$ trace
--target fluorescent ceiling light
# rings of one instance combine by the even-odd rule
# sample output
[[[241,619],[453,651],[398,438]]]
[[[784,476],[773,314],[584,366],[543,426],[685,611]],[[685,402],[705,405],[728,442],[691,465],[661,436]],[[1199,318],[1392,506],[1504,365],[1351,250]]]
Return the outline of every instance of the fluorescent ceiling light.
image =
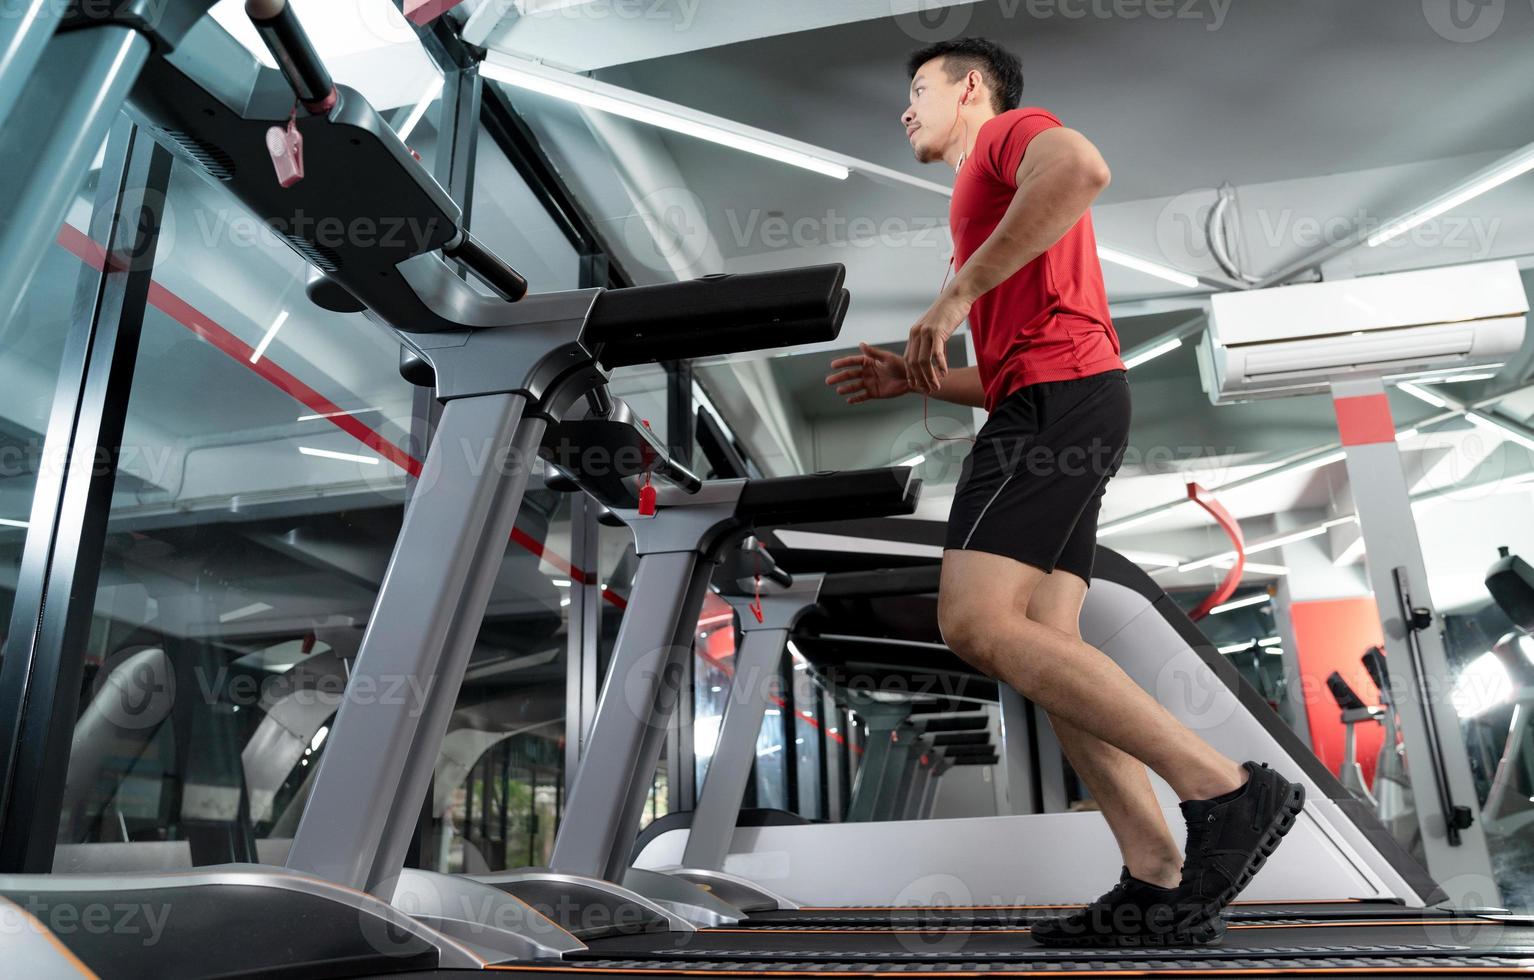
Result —
[[[567,607],[572,604],[572,600],[569,596],[561,599],[560,604],[561,607]]]
[[[1258,553],[1323,534],[1333,526],[1357,521],[1355,514],[1341,518],[1333,519],[1314,527],[1247,545],[1244,550],[1247,555]],[[1236,552],[1228,551],[1179,566],[1178,571],[1184,572],[1234,559]]]
[[[353,462],[370,465],[376,465],[379,461],[377,456],[372,457],[355,454],[305,447],[299,447],[299,452],[305,455],[322,458]]]
[[[926,458],[925,454],[917,454],[897,464],[899,466],[915,467],[920,465],[924,462]]]
[[[0,519],[0,526],[4,526],[21,528],[25,529],[30,527],[29,522],[9,519]]]
[[[354,416],[383,411],[377,407],[359,409],[298,416],[297,421],[301,422],[319,420],[347,416]]]
[[[310,751],[318,751],[327,737],[330,729],[328,725],[322,725],[315,733],[311,741]]]
[[[1226,654],[1248,650],[1254,645],[1263,648],[1270,648],[1282,643],[1281,637],[1273,636],[1259,639],[1251,639],[1237,643],[1227,644],[1217,648],[1219,653]]]
[[[1374,247],[1389,241],[1417,226],[1438,216],[1525,173],[1534,168],[1534,146],[1530,146],[1468,180],[1465,184],[1394,220],[1367,238],[1367,245]]]
[[[562,588],[568,588],[572,586],[571,580],[565,579],[554,579],[550,581],[554,586]]]
[[[258,602],[221,614],[219,618],[221,623],[230,622],[271,610],[272,606],[263,602]]]
[[[1097,250],[1100,260],[1112,263],[1151,275],[1187,288],[1198,288],[1201,284],[1196,277],[1172,268],[1145,260],[1099,244]]]
[[[1183,343],[1182,338],[1173,338],[1138,355],[1132,357],[1124,361],[1125,369],[1131,369],[1179,348]]]
[[[772,133],[739,124],[579,75],[493,53],[480,67],[483,76],[512,86],[760,156],[838,179],[846,180],[851,172],[850,167],[799,149],[802,145]]]
[[[1185,498],[1161,509],[1108,522],[1098,528],[1098,537],[1120,532],[1163,517],[1173,512],[1183,505],[1193,502]]]
[[[1396,440],[1399,442],[1409,441],[1417,437],[1420,433],[1416,427],[1412,427],[1396,433]]]
[[[1466,412],[1466,418],[1478,427],[1494,432],[1523,446],[1528,449],[1534,450],[1534,440],[1523,434],[1485,415],[1475,412]]]
[[[1306,460],[1275,465],[1268,472],[1261,472],[1237,481],[1236,485],[1246,487],[1268,480],[1317,469],[1346,459],[1346,450],[1337,449]],[[1158,518],[1180,506],[1194,502],[1188,499],[1182,499],[1149,511],[1104,523],[1098,529],[1099,537],[1123,531]],[[1218,563],[1214,560],[1204,560],[1191,567],[1202,567],[1206,564]],[[1221,560],[1234,557],[1234,552],[1227,552],[1217,557]],[[1401,436],[1407,438],[1417,433],[1409,428]],[[1222,491],[1225,487],[1215,487],[1214,492]],[[1247,548],[1247,554],[1253,553],[1253,549]],[[1185,565],[1180,571],[1189,569]]]
[[[270,344],[289,317],[289,311],[283,310],[274,320],[254,350],[249,360],[252,364],[258,362],[265,353]]]
[[[1272,601],[1272,597],[1265,592],[1231,601],[1216,606],[1209,610],[1209,615],[1216,615],[1243,608],[1265,604]]]
[[[402,142],[406,141],[443,88],[444,80],[441,76],[437,76],[429,83],[427,88],[399,129],[397,135]]]
[[[1172,555],[1149,552],[1131,551],[1126,550],[1118,552],[1121,556],[1138,565],[1147,565],[1155,567],[1177,567],[1184,559]]]
[[[1340,449],[1335,451],[1305,462],[1300,463],[1277,474],[1274,476],[1306,472],[1346,460],[1346,451]]]
[[[796,645],[793,640],[789,640],[786,645],[788,650],[794,657],[803,659],[803,655]]]
[[[1446,409],[1450,407],[1449,403],[1437,395],[1415,384],[1408,382],[1401,382],[1396,387],[1401,391],[1436,408]]]
[[[1284,575],[1289,574],[1289,569],[1286,565],[1246,561],[1243,566],[1244,570],[1261,574]],[[1228,568],[1233,567],[1236,559],[1232,557],[1213,563],[1219,567]]]

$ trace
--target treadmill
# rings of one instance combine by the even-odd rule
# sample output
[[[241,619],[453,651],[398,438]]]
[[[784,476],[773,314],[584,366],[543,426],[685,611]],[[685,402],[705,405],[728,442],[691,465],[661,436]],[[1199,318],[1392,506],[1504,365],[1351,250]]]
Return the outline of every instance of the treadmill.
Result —
[[[1285,841],[1285,859],[1268,865],[1227,915],[1231,927],[1221,948],[1076,951],[1035,946],[1027,937],[1028,923],[1088,899],[1117,873],[1117,852],[1098,814],[1067,812],[1038,786],[1040,745],[1048,742],[1047,722],[991,685],[992,710],[1002,715],[1006,766],[1016,772],[1034,766],[1009,815],[945,820],[908,820],[911,760],[882,769],[906,784],[907,802],[871,808],[867,819],[838,823],[742,818],[732,829],[723,858],[705,871],[740,877],[754,870],[760,894],[731,894],[745,913],[737,923],[662,937],[646,934],[594,940],[559,966],[525,964],[521,970],[542,975],[570,972],[668,973],[724,970],[757,976],[923,972],[1025,976],[1101,970],[1120,975],[1235,974],[1448,975],[1526,972],[1534,967],[1534,921],[1496,909],[1444,907],[1442,890],[1295,736],[1165,594],[1136,565],[1099,547],[1096,576],[1083,613],[1083,632],[1181,717],[1240,754],[1285,765],[1313,790],[1300,824]],[[928,730],[923,715],[960,719],[985,698],[985,683],[931,637],[852,636],[848,622],[880,589],[908,615],[917,596],[932,604],[937,569],[912,569],[827,576],[820,589],[826,608],[803,620],[795,643],[830,682],[883,667],[917,693],[871,733],[907,733],[935,748],[943,726]],[[716,851],[704,802],[707,780],[697,810],[644,837],[633,858],[636,867],[701,881],[691,861]],[[731,726],[728,712],[754,703],[732,695],[715,758],[725,753],[728,730],[756,732],[749,719]],[[1158,785],[1176,830],[1175,798]],[[865,757],[863,778],[880,763]]]
[[[18,27],[0,64],[0,119],[8,148],[32,150],[36,168],[6,177],[24,184],[48,168],[48,187],[75,187],[121,107],[140,123],[132,139],[153,139],[207,179],[222,182],[312,266],[308,297],[329,310],[366,314],[400,339],[405,377],[431,387],[444,408],[348,683],[348,692],[285,864],[240,864],[158,873],[100,870],[0,875],[0,946],[14,975],[134,977],[376,975],[424,970],[475,969],[507,958],[556,956],[580,941],[512,895],[471,881],[401,881],[400,868],[524,489],[553,435],[589,429],[632,450],[617,481],[665,481],[660,514],[691,501],[709,549],[725,544],[747,510],[790,520],[820,499],[827,480],[733,481],[707,486],[679,465],[605,388],[610,369],[660,358],[703,356],[835,339],[849,302],[840,265],[652,286],[528,295],[526,280],[467,233],[457,208],[360,93],[333,84],[290,8],[280,0],[252,3],[248,9],[283,70],[266,70],[206,14],[213,0],[130,1],[55,5]],[[25,257],[42,254],[55,233],[63,204],[41,192],[2,229]],[[294,122],[307,144],[307,175],[284,188],[275,175],[266,130],[292,118],[295,97],[307,114]],[[317,214],[352,223],[405,220],[420,236],[322,242],[305,237]],[[884,470],[840,482],[848,501],[914,494],[909,471]],[[638,895],[622,893],[619,907],[643,927],[686,924]],[[486,921],[460,940],[456,913],[423,903],[467,894]],[[95,927],[96,910],[140,910],[136,926]],[[699,557],[666,553],[658,564],[689,568]],[[463,446],[488,447],[491,466],[476,465]],[[442,681],[424,689],[394,682],[416,677]],[[494,294],[477,289],[459,275],[460,264]],[[639,498],[635,516],[657,505]]]
[[[349,699],[338,718],[285,867],[238,865],[159,873],[0,876],[5,963],[17,976],[415,976],[487,968],[519,973],[772,974],[1127,972],[1529,973],[1528,923],[1484,912],[1428,910],[1436,891],[1338,798],[1317,792],[1306,835],[1307,886],[1328,895],[1275,909],[1287,939],[1136,956],[1037,949],[1021,925],[971,925],[976,914],[1081,900],[1098,881],[1088,828],[1042,812],[983,820],[775,826],[732,835],[723,876],[780,906],[752,914],[656,862],[663,835],[632,860],[637,815],[680,657],[712,560],[758,525],[837,516],[824,502],[912,497],[910,470],[700,484],[658,452],[639,465],[662,480],[653,515],[617,508],[655,560],[638,583],[623,626],[635,666],[607,686],[552,868],[501,887],[464,876],[402,875],[400,869],[500,552],[547,430],[585,417],[612,421],[622,410],[602,390],[608,368],[655,358],[684,357],[834,339],[848,302],[838,267],[619,290],[524,296],[526,282],[463,230],[456,210],[359,94],[332,85],[284,3],[257,4],[258,26],[286,72],[265,71],[205,15],[211,0],[129,0],[109,6],[69,3],[36,74],[0,79],[7,138],[25,139],[60,168],[49,180],[73,187],[120,104],[179,156],[230,187],[255,214],[295,228],[294,214],[405,215],[432,234],[405,246],[327,247],[294,233],[288,243],[316,268],[309,296],[329,309],[364,312],[394,331],[406,349],[402,367],[446,404],[433,447],[478,440],[503,450],[506,466],[476,473],[450,453],[431,452],[412,503],[351,680],[383,691],[392,677],[432,678],[427,698]],[[1104,550],[1087,635],[1160,695],[1157,676],[1219,674],[1213,653],[1165,596],[1127,563]],[[1329,776],[1228,677],[1217,738],[1260,758],[1290,758],[1318,788]],[[309,114],[296,122],[310,147],[310,173],[295,186],[278,189],[262,136],[288,118],[295,94]],[[164,928],[148,944],[142,932],[69,929],[85,909],[102,904],[165,910]],[[516,891],[633,916],[566,930]],[[58,224],[40,200],[22,229],[38,254]],[[753,877],[730,869],[742,853],[784,873]],[[499,295],[489,297],[465,284],[447,259],[457,260]],[[1410,927],[1377,926],[1382,907]],[[1364,904],[1369,917],[1322,918]],[[862,925],[815,924],[826,914]]]

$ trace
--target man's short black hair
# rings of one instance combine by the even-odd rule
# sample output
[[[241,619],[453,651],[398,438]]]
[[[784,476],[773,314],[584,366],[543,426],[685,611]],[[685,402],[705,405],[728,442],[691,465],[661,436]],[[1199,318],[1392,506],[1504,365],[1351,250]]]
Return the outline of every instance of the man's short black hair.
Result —
[[[935,58],[942,57],[946,73],[951,81],[956,81],[970,70],[979,70],[992,91],[994,109],[998,114],[1020,107],[1023,88],[1023,77],[1021,61],[1018,57],[988,39],[974,37],[963,37],[931,44],[912,53],[907,62],[907,78],[913,78],[922,65]]]

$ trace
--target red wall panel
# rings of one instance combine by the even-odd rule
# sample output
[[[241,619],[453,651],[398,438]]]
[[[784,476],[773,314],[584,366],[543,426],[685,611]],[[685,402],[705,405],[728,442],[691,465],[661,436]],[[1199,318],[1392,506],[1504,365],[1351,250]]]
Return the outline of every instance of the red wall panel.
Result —
[[[1323,763],[1334,773],[1338,773],[1344,754],[1344,727],[1340,720],[1340,711],[1325,682],[1331,672],[1338,671],[1367,705],[1379,704],[1379,694],[1360,658],[1368,648],[1384,643],[1377,607],[1373,596],[1296,602],[1291,604],[1290,612],[1312,746]],[[1357,756],[1367,782],[1372,785],[1375,764],[1383,739],[1382,725],[1374,723],[1356,725]]]

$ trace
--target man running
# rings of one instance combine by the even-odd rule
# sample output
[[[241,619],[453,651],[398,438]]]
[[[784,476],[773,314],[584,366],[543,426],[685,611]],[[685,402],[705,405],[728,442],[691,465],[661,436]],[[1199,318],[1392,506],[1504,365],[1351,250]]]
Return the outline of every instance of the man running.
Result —
[[[950,515],[939,594],[939,622],[946,643],[968,663],[1016,689],[1046,711],[1065,753],[1097,802],[1123,854],[1120,883],[1082,911],[1034,926],[1033,937],[1049,945],[1217,944],[1225,930],[1221,910],[1240,892],[1291,826],[1303,803],[1303,788],[1255,762],[1238,765],[1200,739],[1079,634],[1080,613],[1091,576],[1100,503],[1106,484],[1120,464],[1130,425],[1129,387],[1110,316],[1088,208],[1110,180],[1108,167],[1092,143],[1041,108],[1019,108],[1023,85],[1020,60],[987,39],[965,38],[927,46],[909,58],[910,103],[901,117],[913,152],[921,163],[941,162],[957,171],[950,211],[955,273],[911,330],[904,357],[863,344],[861,354],[835,359],[827,381],[852,404],[914,392],[989,412],[960,477]],[[1148,766],[1178,794],[1188,830],[1185,858],[1180,854],[1149,782]],[[967,318],[979,364],[951,371],[946,363],[946,342]]]

